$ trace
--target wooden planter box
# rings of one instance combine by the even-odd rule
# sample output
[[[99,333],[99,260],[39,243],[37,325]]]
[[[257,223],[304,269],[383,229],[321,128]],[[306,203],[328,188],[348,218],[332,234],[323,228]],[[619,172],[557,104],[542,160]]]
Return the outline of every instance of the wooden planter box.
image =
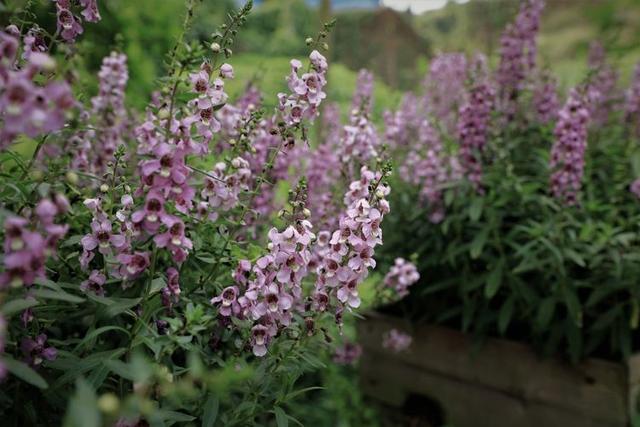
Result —
[[[441,421],[450,427],[556,427],[589,427],[628,426],[637,407],[640,387],[640,354],[636,354],[623,364],[597,359],[589,359],[579,365],[571,365],[556,359],[541,359],[527,345],[502,339],[489,339],[479,348],[466,334],[440,326],[420,326],[412,331],[413,341],[409,349],[397,354],[382,348],[382,336],[392,328],[406,330],[406,324],[399,319],[370,312],[365,320],[358,323],[358,336],[363,349],[361,361],[361,380],[364,391],[367,395],[387,405],[406,409],[407,402],[424,402],[428,399],[441,409]]]

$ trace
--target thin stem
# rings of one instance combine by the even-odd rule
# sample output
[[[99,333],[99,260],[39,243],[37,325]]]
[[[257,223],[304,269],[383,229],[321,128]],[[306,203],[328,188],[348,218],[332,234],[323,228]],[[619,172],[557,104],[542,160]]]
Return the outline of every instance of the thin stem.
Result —
[[[23,180],[29,172],[34,164],[39,153],[41,149],[49,135],[50,134],[46,134],[43,138],[41,138],[37,145],[29,162],[20,179]]]

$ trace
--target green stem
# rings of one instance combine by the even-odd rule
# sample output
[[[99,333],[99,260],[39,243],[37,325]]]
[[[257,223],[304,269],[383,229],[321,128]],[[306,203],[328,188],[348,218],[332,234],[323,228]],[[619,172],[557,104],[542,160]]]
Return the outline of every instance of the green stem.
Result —
[[[45,142],[49,135],[50,134],[47,134],[42,137],[38,143],[28,164],[23,172],[22,176],[20,178],[22,181],[30,171],[33,166],[40,151]]]

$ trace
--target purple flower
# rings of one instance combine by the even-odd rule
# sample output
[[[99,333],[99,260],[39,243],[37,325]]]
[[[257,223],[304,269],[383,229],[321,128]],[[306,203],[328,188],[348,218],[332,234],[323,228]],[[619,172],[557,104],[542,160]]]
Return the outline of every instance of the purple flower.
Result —
[[[192,249],[192,243],[190,239],[185,236],[185,226],[182,220],[174,216],[166,215],[162,221],[167,230],[164,233],[158,234],[154,237],[155,244],[160,248],[167,248],[174,254],[174,258],[182,255],[175,255],[177,254]]]
[[[0,276],[0,287],[8,285],[15,287],[22,286],[31,286],[37,278],[45,278],[45,239],[37,232],[26,231],[22,233],[24,245],[20,250],[8,252],[5,252],[4,261],[5,271]]]
[[[551,191],[554,196],[567,205],[573,205],[577,203],[584,169],[584,157],[587,144],[588,126],[590,114],[585,95],[580,93],[578,89],[572,89],[566,102],[560,112],[554,131],[555,141],[552,148],[550,161],[551,177],[550,181]]]
[[[268,330],[265,326],[258,324],[253,327],[251,331],[251,338],[253,354],[259,357],[263,357],[267,352],[267,345],[269,341],[269,337]]]
[[[0,355],[2,355],[5,351],[7,325],[6,321],[2,315],[0,315]],[[0,382],[6,377],[7,371],[6,367],[0,359]]]
[[[228,317],[234,314],[239,314],[240,307],[237,302],[238,292],[238,288],[235,286],[230,286],[225,288],[219,296],[211,299],[211,304],[219,304],[219,313],[223,316]]]
[[[178,302],[180,297],[181,291],[179,283],[179,272],[174,268],[172,267],[166,270],[167,280],[167,285],[162,291],[162,297],[163,305],[171,310],[172,305]]]
[[[229,64],[225,63],[221,65],[220,70],[220,76],[223,78],[234,78],[234,74],[233,67]]]
[[[486,145],[489,127],[490,115],[493,107],[494,99],[494,95],[493,90],[489,84],[485,82],[479,82],[470,90],[468,100],[460,109],[458,125],[458,137],[460,144],[459,156],[461,165],[464,173],[477,192],[483,192],[482,185],[482,155]]]
[[[625,118],[634,133],[636,137],[640,137],[640,61],[635,65],[635,69],[630,86],[625,95]]]
[[[91,224],[92,232],[84,236],[81,241],[84,251],[92,251],[98,248],[98,251],[103,254],[110,254],[113,247],[114,248],[119,251],[123,249],[126,244],[126,239],[123,234],[113,234],[113,227],[110,221],[106,219],[99,221],[94,219]]]
[[[333,359],[334,363],[345,365],[353,365],[359,359],[362,354],[362,347],[358,344],[347,341],[341,346],[336,348],[334,352]]]
[[[426,111],[444,125],[449,133],[454,133],[456,122],[456,115],[460,106],[464,100],[465,88],[465,81],[467,78],[467,68],[468,68],[466,56],[462,53],[445,53],[435,56],[430,63],[429,72],[425,80],[425,102]],[[414,100],[416,106],[419,104],[418,100]]]
[[[80,19],[73,14],[70,10],[70,0],[52,0],[56,2],[57,20],[57,30],[65,41],[70,42],[74,42],[76,37],[84,31],[80,23]]]
[[[118,261],[121,263],[120,272],[119,272],[122,277],[129,279],[135,278],[147,269],[150,264],[149,253],[147,252],[138,252],[138,251],[131,254],[122,253],[117,256]]]
[[[521,5],[519,12],[513,23],[509,24],[501,36],[500,61],[496,76],[498,87],[498,108],[509,118],[513,118],[516,112],[517,100],[528,76],[535,68],[537,51],[536,38],[539,28],[540,19],[544,6],[543,0],[525,0]]]
[[[399,297],[404,297],[409,294],[408,288],[419,280],[420,276],[415,265],[413,263],[409,262],[402,258],[396,258],[394,264],[390,269],[384,279],[384,283],[386,286],[395,290]]]
[[[41,334],[34,339],[27,337],[22,339],[20,347],[24,357],[25,362],[34,367],[41,365],[44,360],[55,360],[57,356],[57,350],[52,346],[47,346],[47,335]]]
[[[105,292],[103,287],[106,281],[106,276],[98,270],[93,270],[90,275],[89,278],[81,283],[80,288],[83,292],[88,293],[92,293],[99,296],[104,296]]]
[[[633,181],[630,186],[630,190],[639,200],[640,198],[640,178],[638,178]]]
[[[556,119],[560,108],[557,93],[557,84],[551,73],[544,73],[538,81],[533,93],[533,105],[537,114],[537,119],[544,124],[548,124]]]
[[[598,41],[593,41],[590,46],[588,62],[591,74],[589,82],[587,84],[587,96],[590,101],[588,105],[591,120],[594,124],[601,125],[605,125],[611,112],[612,112],[619,97],[616,87],[618,76],[616,72],[613,68],[606,60],[606,54],[603,45]]]
[[[84,9],[81,13],[84,18],[87,22],[91,22],[95,23],[100,21],[101,19],[97,4],[97,0],[80,0],[80,4]]]
[[[396,329],[392,329],[383,336],[383,341],[382,346],[385,348],[397,353],[401,352],[409,348],[412,342],[412,337],[405,333]]]

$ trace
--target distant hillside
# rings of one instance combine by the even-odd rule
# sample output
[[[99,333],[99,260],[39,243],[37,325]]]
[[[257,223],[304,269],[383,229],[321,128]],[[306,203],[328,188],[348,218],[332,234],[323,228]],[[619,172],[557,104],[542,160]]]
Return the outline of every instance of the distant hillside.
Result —
[[[547,65],[560,76],[563,86],[573,85],[583,77],[586,70],[586,59],[589,42],[599,38],[606,46],[610,59],[620,67],[623,79],[628,79],[634,65],[640,58],[640,0],[547,0],[539,38],[540,63]],[[506,23],[510,21],[517,12],[519,2],[515,0],[472,0],[464,4],[450,3],[444,8],[414,17],[414,24],[419,34],[427,39],[435,51],[449,51],[453,50],[471,52],[478,50],[491,53],[492,63],[496,61],[500,35]]]

